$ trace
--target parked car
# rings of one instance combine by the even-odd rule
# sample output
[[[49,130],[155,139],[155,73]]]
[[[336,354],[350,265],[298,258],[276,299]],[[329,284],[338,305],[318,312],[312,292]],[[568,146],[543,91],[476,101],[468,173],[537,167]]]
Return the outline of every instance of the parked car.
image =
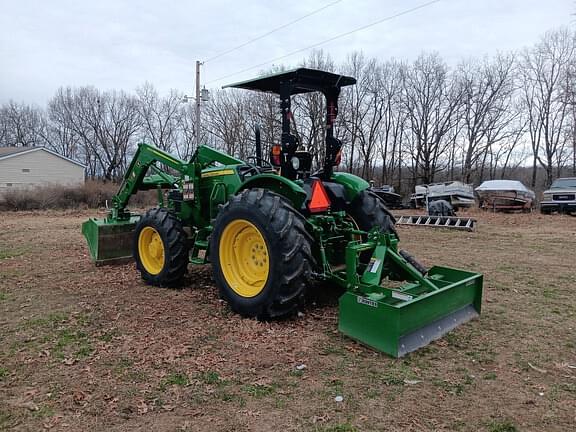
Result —
[[[549,214],[553,212],[570,213],[576,213],[576,177],[571,177],[567,178],[560,178],[554,181],[548,190],[544,191],[542,200],[540,204],[541,213],[545,214]]]

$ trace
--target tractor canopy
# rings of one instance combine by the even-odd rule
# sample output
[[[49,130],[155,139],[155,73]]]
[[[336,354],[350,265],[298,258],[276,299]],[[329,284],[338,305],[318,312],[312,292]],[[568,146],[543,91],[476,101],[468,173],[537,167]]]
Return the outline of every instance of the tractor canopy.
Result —
[[[300,144],[295,124],[294,128],[296,135],[292,134],[291,122],[294,125],[294,118],[291,111],[291,96],[299,94],[314,92],[320,92],[326,97],[325,150],[325,158],[320,176],[325,180],[329,180],[333,172],[333,167],[340,163],[341,157],[342,142],[334,136],[334,125],[338,112],[338,100],[341,88],[356,84],[355,78],[330,72],[306,68],[296,69],[228,85],[222,88],[238,88],[278,94],[280,98],[280,106],[282,118],[282,126],[281,143],[273,145],[270,152],[270,163],[280,169],[282,176],[292,180],[300,178],[306,178],[309,174],[311,163],[311,155],[306,151],[298,151]]]
[[[258,91],[275,93],[280,95],[282,92],[282,86],[286,85],[289,89],[289,95],[313,92],[317,91],[324,92],[328,91],[333,88],[339,88],[347,86],[356,84],[356,78],[324,71],[306,68],[299,68],[288,71],[269,75],[255,79],[240,82],[224,86],[223,88],[239,88]]]

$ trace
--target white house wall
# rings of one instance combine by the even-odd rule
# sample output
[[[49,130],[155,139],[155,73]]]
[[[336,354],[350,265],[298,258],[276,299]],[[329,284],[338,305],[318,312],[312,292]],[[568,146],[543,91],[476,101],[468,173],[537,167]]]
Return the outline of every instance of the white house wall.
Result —
[[[0,190],[52,184],[71,185],[80,184],[84,182],[84,168],[81,166],[46,151],[40,150],[15,155],[4,159],[0,159]]]

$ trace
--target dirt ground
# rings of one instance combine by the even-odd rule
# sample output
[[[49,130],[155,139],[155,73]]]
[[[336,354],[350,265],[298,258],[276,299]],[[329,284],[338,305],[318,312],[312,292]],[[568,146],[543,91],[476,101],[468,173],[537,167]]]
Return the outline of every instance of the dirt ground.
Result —
[[[427,265],[447,265],[484,273],[483,316],[464,325],[433,344],[402,359],[393,359],[351,341],[337,333],[337,308],[334,303],[305,309],[304,315],[284,322],[263,323],[234,316],[217,296],[209,268],[191,267],[185,288],[179,290],[148,287],[140,279],[133,264],[96,268],[90,261],[79,226],[93,212],[69,212],[0,213],[0,430],[35,431],[44,429],[78,431],[433,431],[442,430],[508,432],[515,431],[571,431],[576,423],[576,217],[564,216],[476,214],[480,222],[475,233],[399,227],[403,247]]]

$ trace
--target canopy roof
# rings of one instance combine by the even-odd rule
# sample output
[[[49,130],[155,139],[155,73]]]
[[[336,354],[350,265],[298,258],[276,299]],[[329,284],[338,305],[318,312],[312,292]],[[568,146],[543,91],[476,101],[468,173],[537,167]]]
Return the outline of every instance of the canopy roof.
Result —
[[[280,94],[280,83],[289,82],[292,84],[291,95],[325,90],[331,88],[348,86],[356,83],[356,79],[352,77],[314,69],[304,68],[299,68],[288,71],[228,85],[222,88],[239,88]]]

